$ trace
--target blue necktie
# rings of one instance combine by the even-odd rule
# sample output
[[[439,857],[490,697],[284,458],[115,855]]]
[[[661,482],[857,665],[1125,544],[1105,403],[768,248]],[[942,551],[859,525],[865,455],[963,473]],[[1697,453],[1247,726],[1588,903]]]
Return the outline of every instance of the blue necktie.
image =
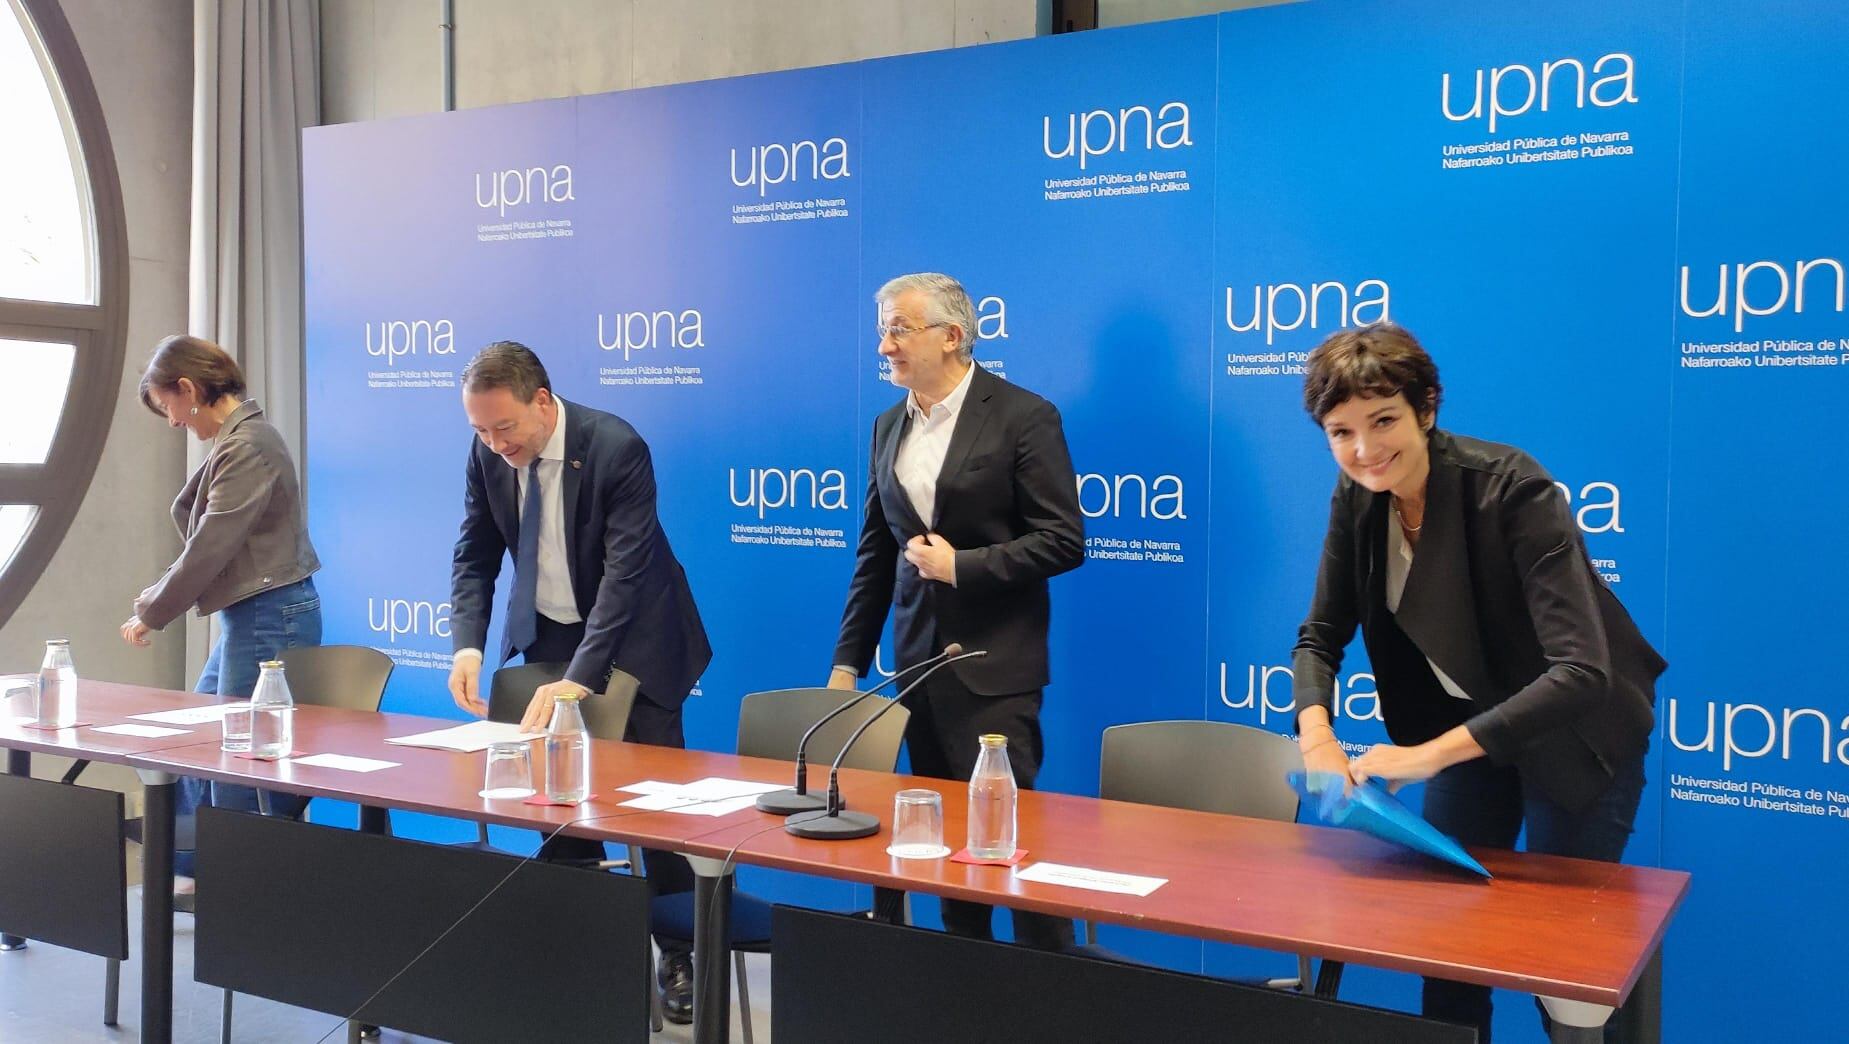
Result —
[[[507,635],[514,650],[524,651],[532,646],[537,636],[537,615],[536,602],[539,561],[539,535],[542,519],[539,460],[535,459],[529,466],[523,509],[519,521],[514,584],[510,598]]]

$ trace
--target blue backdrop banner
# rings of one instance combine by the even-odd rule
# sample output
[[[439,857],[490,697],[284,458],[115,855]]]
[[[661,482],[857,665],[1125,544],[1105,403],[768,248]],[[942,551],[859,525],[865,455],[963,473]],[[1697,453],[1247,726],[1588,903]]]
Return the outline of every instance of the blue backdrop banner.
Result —
[[[1849,698],[1830,683],[1828,656],[1764,666],[1795,624],[1832,618],[1849,557],[1816,521],[1841,514],[1842,496],[1795,452],[1827,433],[1846,362],[1843,84],[1835,72],[1849,23],[1812,3],[1563,0],[1531,11],[1444,0],[1293,4],[1197,19],[783,73],[308,131],[305,146],[310,526],[322,556],[327,641],[374,646],[397,661],[388,708],[459,717],[449,698],[449,567],[469,438],[457,380],[467,358],[491,340],[519,339],[539,351],[561,396],[627,417],[652,445],[664,525],[694,587],[716,654],[686,712],[689,746],[731,749],[742,695],[825,680],[862,512],[872,418],[901,397],[875,350],[873,292],[891,276],[928,269],[956,274],[977,300],[979,364],[1052,400],[1063,414],[1087,525],[1087,564],[1056,581],[1044,788],[1095,794],[1101,730],[1116,723],[1181,717],[1292,731],[1290,649],[1310,595],[1337,469],[1301,404],[1304,355],[1335,329],[1390,318],[1415,330],[1442,366],[1445,428],[1527,449],[1552,472],[1604,577],[1673,666],[1659,686],[1659,728],[1628,860],[1692,870],[1696,886],[1668,944],[1667,1040],[1824,1037],[1830,1015],[1794,976],[1753,975],[1757,964],[1830,966],[1839,925],[1826,896],[1849,849]],[[1125,930],[1106,933],[1109,946],[1174,967],[1220,974],[1287,975],[1288,959]],[[1336,679],[1337,726],[1353,750],[1384,739],[1373,675],[1357,643]],[[759,872],[748,883],[776,897],[848,907],[866,890]],[[1416,979],[1356,969],[1345,998],[1415,1008]],[[1503,997],[1496,1032],[1506,1040],[1541,1039],[1531,1005]],[[412,819],[409,832],[452,837],[457,826]]]

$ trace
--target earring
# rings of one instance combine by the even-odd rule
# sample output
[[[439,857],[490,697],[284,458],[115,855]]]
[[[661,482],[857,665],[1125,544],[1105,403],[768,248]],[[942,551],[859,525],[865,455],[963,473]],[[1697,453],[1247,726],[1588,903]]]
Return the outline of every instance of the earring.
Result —
[[[189,411],[190,415],[197,415],[199,412],[199,408],[196,406],[192,406]]]

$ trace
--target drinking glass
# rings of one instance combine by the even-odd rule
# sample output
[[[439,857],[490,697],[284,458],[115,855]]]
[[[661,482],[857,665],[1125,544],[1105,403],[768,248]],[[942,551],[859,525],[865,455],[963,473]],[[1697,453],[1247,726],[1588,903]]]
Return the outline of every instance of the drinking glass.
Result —
[[[524,799],[534,795],[532,771],[531,744],[526,741],[504,741],[492,743],[487,749],[484,787],[479,796],[489,800]]]
[[[890,855],[904,859],[933,859],[948,856],[950,852],[943,839],[944,820],[942,798],[937,792],[925,789],[908,789],[896,793],[893,820],[893,839],[887,850]]]
[[[221,750],[230,753],[248,753],[252,747],[252,706],[248,703],[239,703],[227,707],[221,717],[222,729]]]

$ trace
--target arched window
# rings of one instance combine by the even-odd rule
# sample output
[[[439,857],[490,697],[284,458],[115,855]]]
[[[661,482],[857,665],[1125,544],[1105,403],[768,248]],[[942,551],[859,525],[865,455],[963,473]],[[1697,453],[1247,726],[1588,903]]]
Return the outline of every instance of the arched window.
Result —
[[[5,142],[5,160],[0,163],[0,625],[8,619],[36,581],[64,536],[90,484],[113,416],[123,365],[128,288],[122,196],[102,111],[81,54],[55,0],[0,0],[0,142]]]

